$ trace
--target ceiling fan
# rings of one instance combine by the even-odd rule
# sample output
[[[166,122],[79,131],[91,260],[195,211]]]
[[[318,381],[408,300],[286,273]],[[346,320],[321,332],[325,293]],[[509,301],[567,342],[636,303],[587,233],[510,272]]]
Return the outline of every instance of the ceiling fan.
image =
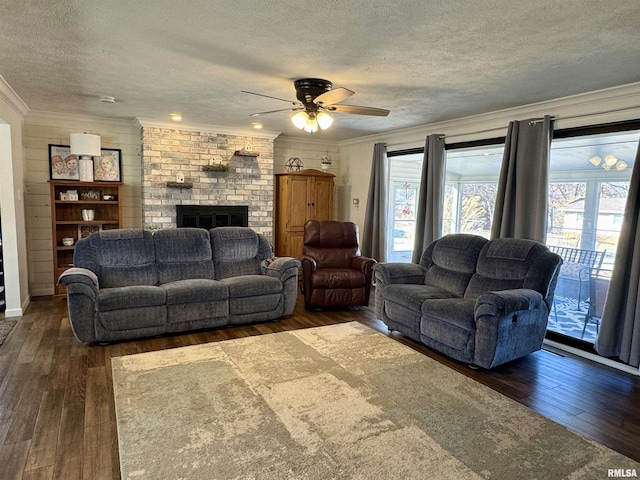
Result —
[[[332,83],[327,80],[315,78],[303,78],[294,81],[297,101],[293,101],[248,91],[241,92],[291,103],[294,107],[254,113],[250,116],[256,116],[285,111],[299,112],[292,116],[292,121],[295,126],[310,133],[316,133],[319,128],[323,130],[329,128],[333,122],[333,118],[329,114],[330,112],[363,115],[378,116],[385,116],[389,115],[389,110],[379,108],[350,105],[336,105],[354,95],[353,91],[342,87],[332,88]]]

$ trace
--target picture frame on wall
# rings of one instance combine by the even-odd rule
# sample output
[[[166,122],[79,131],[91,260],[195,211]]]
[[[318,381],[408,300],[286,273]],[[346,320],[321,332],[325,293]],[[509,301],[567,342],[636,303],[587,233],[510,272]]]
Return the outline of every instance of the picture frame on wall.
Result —
[[[77,156],[70,153],[70,145],[65,145],[49,144],[49,155],[50,177],[51,180],[72,180],[79,181],[79,164]]]
[[[93,157],[94,165],[94,181],[109,182],[121,182],[121,149],[117,149],[101,148],[101,157]]]

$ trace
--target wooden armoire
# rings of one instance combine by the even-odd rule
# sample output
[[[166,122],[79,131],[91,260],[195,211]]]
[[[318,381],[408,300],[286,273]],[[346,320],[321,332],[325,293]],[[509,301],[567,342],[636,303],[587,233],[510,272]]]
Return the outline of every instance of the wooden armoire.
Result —
[[[308,220],[332,220],[334,175],[311,169],[283,174],[276,174],[275,235],[275,256],[288,256],[296,258],[300,257],[302,253],[304,226]]]

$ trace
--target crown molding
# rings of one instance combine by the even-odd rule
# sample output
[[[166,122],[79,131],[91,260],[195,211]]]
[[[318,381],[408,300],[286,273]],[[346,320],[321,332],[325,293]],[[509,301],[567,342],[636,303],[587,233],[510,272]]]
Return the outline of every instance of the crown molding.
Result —
[[[539,102],[470,116],[379,133],[339,142],[340,147],[366,143],[385,142],[397,147],[407,141],[415,147],[415,141],[408,140],[416,137],[423,138],[428,134],[441,133],[449,137],[459,137],[456,141],[474,140],[505,135],[510,121],[523,120],[551,115],[556,118],[556,128],[568,128],[600,123],[606,123],[640,118],[640,82],[629,84]]]
[[[100,117],[84,115],[59,113],[55,112],[39,111],[30,111],[27,119],[29,123],[36,124],[42,122],[48,125],[57,122],[72,123],[70,122],[81,123],[88,126],[93,125],[97,127],[107,124],[130,127],[139,125],[134,118],[110,117]]]
[[[159,128],[163,129],[187,131],[199,133],[219,134],[246,137],[265,139],[272,141],[281,134],[280,132],[260,130],[246,130],[225,126],[201,124],[168,122],[158,121],[146,118],[138,117],[137,122],[144,128]]]
[[[16,113],[22,117],[26,116],[29,111],[29,107],[27,105],[6,81],[0,74],[0,98],[6,102]]]

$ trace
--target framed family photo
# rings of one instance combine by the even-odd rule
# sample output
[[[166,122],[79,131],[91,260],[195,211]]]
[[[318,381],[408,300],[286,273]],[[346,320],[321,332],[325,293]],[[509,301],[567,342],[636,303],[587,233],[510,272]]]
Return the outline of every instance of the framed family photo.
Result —
[[[79,167],[77,155],[70,154],[70,145],[61,145],[49,144],[49,153],[50,175],[50,180],[79,180]]]
[[[94,181],[106,181],[121,182],[121,149],[115,149],[101,148],[101,157],[94,157]]]

